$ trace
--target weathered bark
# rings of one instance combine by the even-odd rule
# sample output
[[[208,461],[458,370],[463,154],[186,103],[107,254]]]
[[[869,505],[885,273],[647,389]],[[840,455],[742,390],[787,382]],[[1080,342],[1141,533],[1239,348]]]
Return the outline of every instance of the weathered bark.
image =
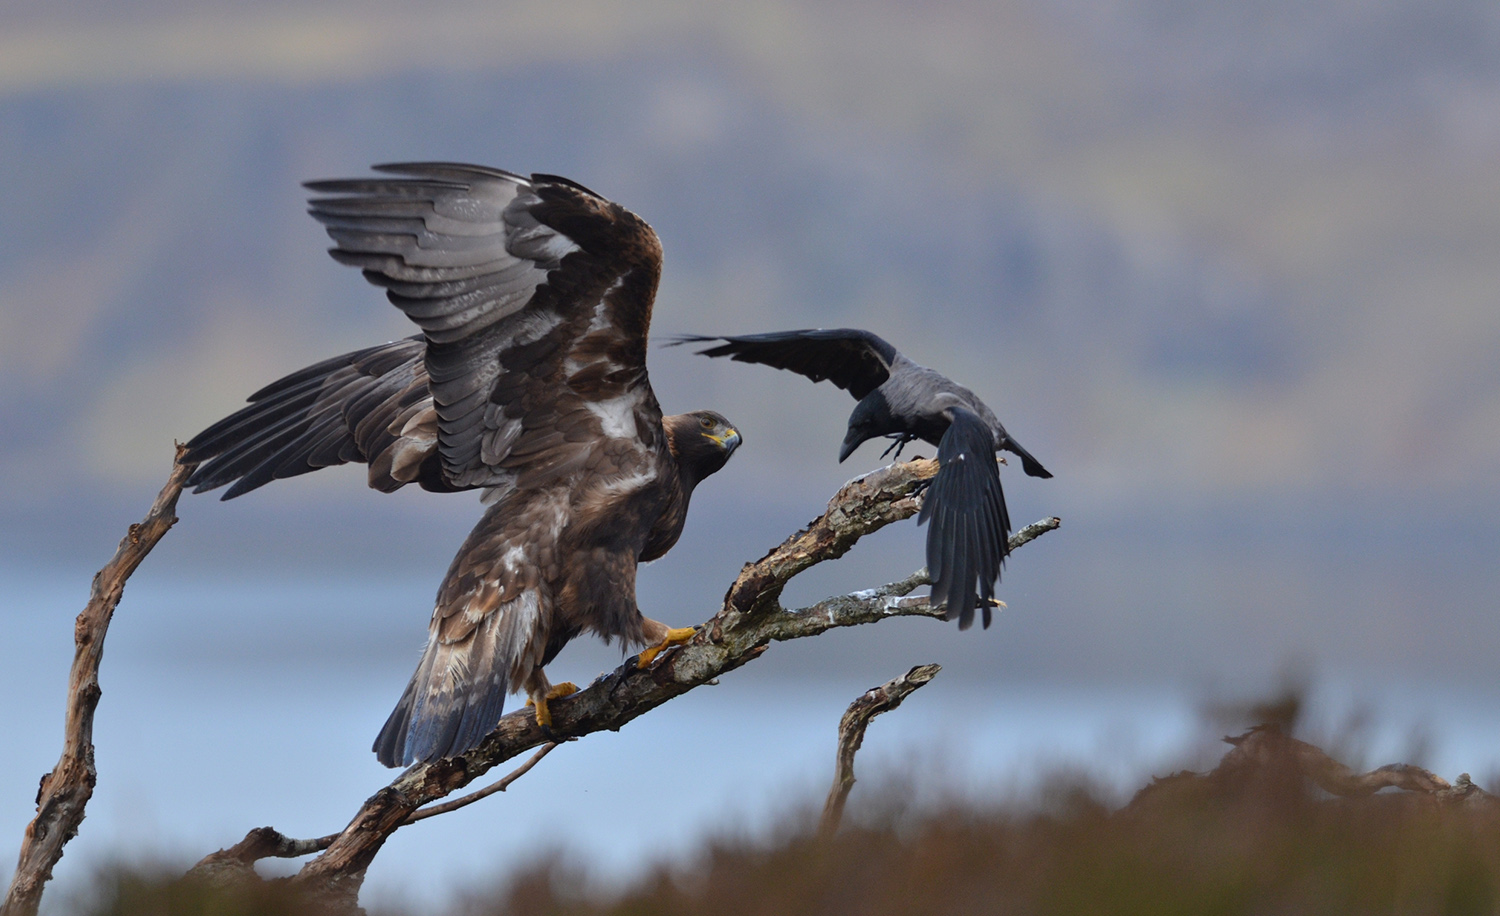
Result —
[[[576,694],[552,702],[553,733],[570,739],[603,730],[616,730],[638,716],[759,656],[774,641],[813,636],[832,628],[869,623],[894,616],[944,617],[944,608],[932,608],[925,597],[903,597],[928,581],[924,571],[878,589],[830,598],[808,608],[787,610],[778,601],[787,581],[813,565],[844,555],[861,537],[915,514],[921,506],[915,491],[938,471],[935,460],[915,460],[880,469],[843,486],[824,514],[756,562],[746,565],[726,595],[722,607],[687,644],[664,652],[649,668],[638,669],[633,658]],[[465,786],[495,766],[548,741],[527,709],[504,715],[493,732],[476,749],[458,757],[413,766],[366,801],[331,846],[299,872],[294,881],[332,905],[354,909],[365,871],[387,838],[419,808]],[[1027,527],[1011,539],[1012,550],[1061,524],[1055,517]]]
[[[55,769],[42,777],[37,796],[37,815],[26,828],[15,873],[0,912],[0,916],[35,916],[44,888],[67,843],[77,834],[96,781],[92,729],[95,711],[101,695],[98,674],[106,633],[127,579],[177,520],[174,510],[183,485],[196,465],[174,464],[171,476],[141,523],[131,525],[112,559],[94,576],[89,601],[75,622],[75,656],[69,678],[63,751]]]
[[[863,536],[919,511],[918,485],[937,474],[936,461],[917,460],[875,471],[842,487],[822,515],[757,562],[746,565],[726,595],[722,607],[686,645],[665,652],[643,670],[632,659],[577,694],[553,702],[553,733],[567,740],[605,729],[616,730],[638,716],[757,657],[774,641],[814,636],[831,628],[869,623],[893,616],[944,617],[944,610],[908,593],[929,582],[924,570],[883,587],[828,599],[808,608],[787,610],[778,601],[789,579],[815,564],[842,556]],[[292,880],[337,908],[354,909],[365,871],[388,836],[400,827],[501,791],[555,746],[526,710],[502,717],[494,733],[467,755],[412,767],[366,801],[343,832],[311,840],[291,839],[268,827],[253,829],[239,844],[206,857],[193,872],[219,881],[252,876],[254,861],[270,856],[298,856],[324,850]],[[17,869],[0,916],[32,916],[65,843],[75,835],[95,783],[91,721],[100,696],[97,674],[108,624],[130,574],[175,522],[175,504],[194,465],[175,464],[171,476],[142,523],[132,526],[113,559],[95,577],[92,597],[75,625],[76,654],[71,676],[64,751],[55,770],[43,778],[38,797],[38,815],[27,828]],[[463,787],[501,763],[541,745],[543,749],[519,769],[495,785],[450,803],[418,809]],[[1012,550],[1061,524],[1055,517],[1027,527],[1010,539]]]
[[[295,858],[326,850],[341,834],[335,833],[312,839],[298,839],[287,837],[270,826],[251,829],[242,841],[234,846],[211,853],[195,864],[188,874],[218,884],[228,884],[258,878],[253,869],[255,862],[267,858]],[[522,765],[491,785],[456,799],[422,808],[408,817],[403,826],[465,807],[491,795],[504,791],[559,745],[555,743],[544,744]]]
[[[851,703],[840,721],[834,780],[822,814],[820,832],[824,837],[834,835],[839,827],[847,798],[856,781],[853,768],[854,758],[861,746],[869,722],[876,716],[898,707],[907,696],[932,680],[941,669],[940,665],[929,664],[913,668],[905,674],[867,691]]]

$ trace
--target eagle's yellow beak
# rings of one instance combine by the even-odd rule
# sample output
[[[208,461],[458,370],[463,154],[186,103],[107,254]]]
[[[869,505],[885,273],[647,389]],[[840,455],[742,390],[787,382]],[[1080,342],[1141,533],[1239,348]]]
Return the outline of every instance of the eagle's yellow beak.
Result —
[[[729,455],[739,446],[742,440],[740,435],[736,429],[731,427],[726,429],[720,434],[705,432],[704,436],[713,441]]]

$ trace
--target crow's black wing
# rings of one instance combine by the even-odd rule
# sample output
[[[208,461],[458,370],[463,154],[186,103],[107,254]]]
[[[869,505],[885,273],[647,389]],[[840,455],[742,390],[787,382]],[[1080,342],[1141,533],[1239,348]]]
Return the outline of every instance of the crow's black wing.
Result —
[[[807,329],[737,336],[708,337],[692,335],[675,338],[674,343],[697,343],[719,341],[723,343],[697,352],[711,357],[730,356],[733,360],[762,364],[799,373],[817,382],[827,380],[848,391],[857,399],[862,399],[888,379],[899,353],[892,345],[873,333],[858,329]]]
[[[992,433],[979,416],[964,408],[950,408],[951,424],[939,443],[938,458],[940,469],[927,491],[918,524],[930,523],[926,544],[928,572],[933,581],[930,598],[934,605],[947,604],[946,620],[958,619],[961,630],[972,626],[976,604],[983,600],[983,626],[988,627],[991,621],[990,603],[1008,547],[1010,524],[1001,486]]]
[[[249,405],[201,432],[187,443],[182,461],[200,464],[186,483],[201,492],[232,484],[222,498],[232,498],[270,482],[346,462],[370,464],[369,485],[387,493],[415,480],[427,489],[450,490],[437,465],[436,417],[423,364],[424,344],[422,338],[409,338],[334,357],[288,375],[249,396]]]

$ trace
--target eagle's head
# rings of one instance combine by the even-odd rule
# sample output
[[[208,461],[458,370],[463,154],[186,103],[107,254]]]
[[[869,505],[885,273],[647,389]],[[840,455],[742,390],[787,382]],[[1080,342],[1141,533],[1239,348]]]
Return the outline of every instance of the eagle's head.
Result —
[[[664,417],[663,422],[670,450],[676,460],[685,485],[691,490],[697,483],[721,469],[742,441],[740,434],[726,418],[716,412],[705,410]]]

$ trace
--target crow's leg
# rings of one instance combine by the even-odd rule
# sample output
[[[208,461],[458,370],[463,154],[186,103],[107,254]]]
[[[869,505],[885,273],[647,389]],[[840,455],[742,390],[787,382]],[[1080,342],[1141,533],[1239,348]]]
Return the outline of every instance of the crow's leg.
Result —
[[[894,451],[893,459],[899,459],[905,444],[918,438],[910,433],[893,433],[885,436],[892,440],[892,444],[879,456],[884,459]]]

